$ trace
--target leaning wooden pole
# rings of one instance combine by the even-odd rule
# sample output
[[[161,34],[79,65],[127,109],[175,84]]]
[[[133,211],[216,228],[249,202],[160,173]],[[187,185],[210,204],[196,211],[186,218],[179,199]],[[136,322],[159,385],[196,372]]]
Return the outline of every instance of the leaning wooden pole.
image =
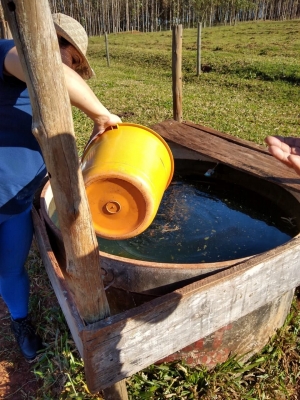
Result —
[[[173,102],[173,119],[181,123],[183,119],[182,112],[182,30],[182,25],[175,25],[172,29],[172,80]]]
[[[29,91],[33,114],[32,132],[40,144],[48,171],[66,252],[67,266],[65,277],[73,293],[78,310],[85,323],[92,323],[107,317],[110,313],[102,281],[97,239],[93,228],[76,147],[70,101],[65,82],[58,43],[48,2],[47,0],[18,0],[12,1],[2,0],[5,17],[9,23],[26,78],[26,83]],[[128,400],[125,381],[122,381],[107,389],[108,396],[114,392],[116,400]]]
[[[91,323],[107,317],[110,313],[102,281],[97,240],[93,229],[76,147],[70,102],[65,81],[57,38],[48,2],[47,0],[18,0],[12,1],[2,0],[3,7],[6,19],[9,23],[26,78],[33,112],[32,132],[40,144],[48,171],[57,211],[67,257],[66,279],[70,285],[77,306],[81,316],[86,323]]]

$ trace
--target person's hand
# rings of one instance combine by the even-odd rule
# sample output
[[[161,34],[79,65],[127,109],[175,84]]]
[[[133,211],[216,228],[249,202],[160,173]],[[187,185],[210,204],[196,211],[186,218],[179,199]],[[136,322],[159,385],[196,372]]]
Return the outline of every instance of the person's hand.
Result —
[[[287,137],[275,136],[269,136],[264,140],[268,146],[268,151],[277,159],[290,168],[293,168],[298,175],[300,175],[300,138]]]
[[[111,113],[107,115],[102,115],[96,118],[94,122],[94,126],[93,131],[90,138],[91,140],[95,135],[99,134],[101,134],[110,126],[114,126],[122,122],[120,118],[116,115]]]

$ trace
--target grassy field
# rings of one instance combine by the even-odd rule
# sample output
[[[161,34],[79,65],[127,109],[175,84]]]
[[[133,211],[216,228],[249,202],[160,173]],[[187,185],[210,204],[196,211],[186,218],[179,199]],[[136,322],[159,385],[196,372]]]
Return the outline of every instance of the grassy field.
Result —
[[[207,28],[202,30],[202,67],[205,72],[196,77],[197,33],[195,29],[183,30],[183,118],[261,144],[267,134],[295,135],[299,134],[299,91],[300,73],[299,60],[300,38],[300,21],[279,22],[246,23],[230,27]],[[168,32],[109,35],[110,68],[107,67],[104,37],[91,38],[89,55],[97,77],[90,82],[93,89],[111,111],[122,115],[124,121],[149,125],[172,117],[172,68],[171,61],[172,33]],[[76,128],[79,134],[84,128],[82,118],[75,113]]]
[[[300,136],[299,124],[300,76],[300,21],[284,22],[264,22],[239,24],[235,26],[208,28],[202,30],[202,61],[203,73],[196,77],[196,53],[197,31],[192,29],[183,31],[183,118],[236,136],[262,144],[265,137],[270,134]],[[233,358],[209,371],[203,367],[191,368],[181,363],[152,366],[127,380],[129,399],[230,399],[245,400],[268,399],[299,399],[300,349],[300,316],[296,296],[294,303],[285,325],[270,341],[263,351],[244,364]],[[104,37],[91,38],[89,56],[97,77],[90,81],[90,85],[106,107],[122,117],[123,121],[143,124],[148,126],[172,117],[171,32],[152,33],[127,33],[109,36],[110,67],[107,66]],[[33,399],[100,399],[101,395],[90,395],[84,382],[83,366],[42,266],[43,265],[34,246],[27,264],[34,282],[31,308],[39,311],[35,315],[40,331],[48,345],[47,351],[34,368],[36,376],[40,378],[40,387]],[[74,109],[74,121],[79,154],[91,133],[91,124],[82,113]]]

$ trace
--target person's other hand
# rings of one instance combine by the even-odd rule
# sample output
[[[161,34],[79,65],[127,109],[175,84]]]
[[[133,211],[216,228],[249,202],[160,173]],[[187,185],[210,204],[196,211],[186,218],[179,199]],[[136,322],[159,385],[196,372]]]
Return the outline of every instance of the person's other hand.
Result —
[[[94,122],[94,126],[92,134],[90,138],[91,140],[95,135],[99,134],[101,134],[110,126],[114,126],[122,122],[122,121],[119,116],[109,113],[111,114],[106,115],[102,115],[97,117]]]
[[[277,159],[290,168],[293,168],[298,175],[300,175],[300,138],[287,137],[275,136],[269,136],[264,140],[268,146],[268,151]]]

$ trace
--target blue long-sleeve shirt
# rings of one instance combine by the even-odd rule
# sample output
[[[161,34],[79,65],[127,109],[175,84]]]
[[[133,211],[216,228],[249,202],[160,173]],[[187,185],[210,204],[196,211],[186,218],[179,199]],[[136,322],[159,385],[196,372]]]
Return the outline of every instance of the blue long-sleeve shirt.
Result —
[[[8,52],[14,45],[13,40],[0,40],[0,221],[10,215],[18,214],[28,208],[32,202],[34,194],[40,185],[46,174],[46,169],[40,147],[37,141],[31,131],[32,119],[32,110],[28,91],[25,83],[14,77],[3,74],[4,66],[4,61]]]

